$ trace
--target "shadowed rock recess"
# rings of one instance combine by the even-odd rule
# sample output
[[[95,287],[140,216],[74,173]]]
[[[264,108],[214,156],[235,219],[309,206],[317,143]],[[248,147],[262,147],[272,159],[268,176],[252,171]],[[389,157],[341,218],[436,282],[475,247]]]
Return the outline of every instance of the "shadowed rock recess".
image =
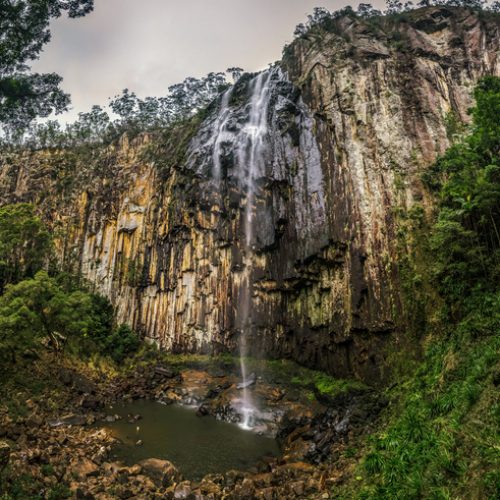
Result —
[[[3,201],[31,201],[54,229],[60,261],[68,268],[81,271],[117,308],[119,320],[128,323],[161,348],[175,352],[206,352],[237,351],[241,331],[245,327],[249,354],[286,357],[339,376],[356,376],[372,382],[383,378],[384,359],[389,349],[406,342],[398,262],[395,207],[410,208],[416,201],[429,208],[430,202],[419,179],[424,169],[449,146],[445,117],[451,113],[466,122],[474,84],[483,75],[500,75],[499,26],[495,20],[467,10],[436,7],[416,11],[401,22],[385,18],[378,24],[342,16],[326,29],[302,36],[285,49],[283,60],[266,73],[265,133],[259,139],[259,158],[254,163],[252,197],[244,195],[249,186],[241,182],[252,148],[248,126],[255,75],[244,75],[230,91],[211,104],[203,115],[160,135],[143,135],[91,151],[65,150],[1,154],[0,195]],[[249,212],[254,220],[249,252],[245,252],[245,218]],[[238,306],[250,292],[250,314]]]

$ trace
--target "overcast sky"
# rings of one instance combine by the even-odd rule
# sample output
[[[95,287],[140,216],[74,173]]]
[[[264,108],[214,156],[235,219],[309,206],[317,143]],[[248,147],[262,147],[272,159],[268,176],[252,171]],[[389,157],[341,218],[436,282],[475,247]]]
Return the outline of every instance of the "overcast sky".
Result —
[[[295,25],[303,21],[316,5],[335,10],[349,3],[345,0],[95,0],[95,11],[81,19],[60,18],[51,24],[52,39],[33,68],[40,72],[58,72],[64,79],[62,86],[72,97],[72,111],[60,117],[63,121],[75,119],[78,112],[89,110],[92,104],[106,105],[109,98],[128,88],[142,97],[149,95],[164,95],[169,85],[182,81],[187,76],[201,77],[211,71],[222,71],[231,66],[239,66],[248,71],[256,71],[279,59],[283,45],[292,40]],[[379,0],[374,5],[383,3]]]

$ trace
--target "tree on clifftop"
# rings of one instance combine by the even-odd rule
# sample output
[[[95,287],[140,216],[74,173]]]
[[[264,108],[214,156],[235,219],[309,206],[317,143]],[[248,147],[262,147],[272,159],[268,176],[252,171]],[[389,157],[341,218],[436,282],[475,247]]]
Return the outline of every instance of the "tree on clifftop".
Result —
[[[43,74],[29,72],[28,62],[37,59],[43,47],[50,39],[49,23],[51,19],[60,17],[64,11],[72,18],[83,16],[93,10],[93,0],[0,0],[0,123],[9,128],[6,132],[12,135],[15,128],[24,128],[37,117],[45,117],[54,112],[61,112],[67,109],[70,99],[59,87],[62,77],[55,73]]]

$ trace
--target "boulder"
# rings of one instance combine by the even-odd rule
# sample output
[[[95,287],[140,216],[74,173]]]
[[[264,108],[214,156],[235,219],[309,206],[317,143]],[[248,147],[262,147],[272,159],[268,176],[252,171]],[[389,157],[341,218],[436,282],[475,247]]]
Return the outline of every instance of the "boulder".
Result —
[[[154,368],[154,374],[159,376],[163,378],[174,378],[177,374],[177,372],[173,370],[160,365]]]
[[[109,476],[115,476],[123,467],[120,463],[114,462],[106,462],[102,464],[102,468],[105,474]]]
[[[97,389],[96,384],[84,376],[79,373],[74,373],[72,383],[75,390],[78,394],[96,394]]]
[[[48,421],[49,427],[56,428],[56,427],[65,426],[71,425],[82,426],[87,424],[87,417],[82,415],[68,414],[59,419],[53,420]]]
[[[175,466],[170,461],[153,458],[149,458],[138,463],[142,468],[143,474],[149,477],[154,482],[157,487],[166,487],[171,485],[172,483],[177,482],[181,479],[181,475]]]
[[[134,484],[136,484],[141,490],[146,491],[152,491],[156,490],[156,487],[152,480],[148,477],[144,475],[140,474],[136,476],[134,476]]]
[[[94,477],[99,475],[99,467],[95,463],[90,460],[85,458],[81,458],[81,459],[75,462],[71,466],[71,472],[77,479],[84,480],[89,477]]]
[[[204,404],[203,404],[197,409],[196,414],[197,416],[202,417],[209,415],[209,411],[208,407]]]
[[[249,377],[245,380],[237,385],[237,389],[244,389],[249,387],[255,384],[256,382],[256,377],[255,373],[251,373]]]
[[[68,386],[72,385],[74,376],[74,372],[72,370],[62,367],[59,370],[59,379],[64,385]]]
[[[102,406],[102,404],[97,397],[91,395],[87,395],[82,397],[81,402],[81,406],[86,409],[95,410]]]
[[[257,487],[261,488],[265,488],[271,486],[273,481],[273,477],[272,473],[268,472],[269,473],[262,473],[258,474],[253,477],[254,483]]]
[[[129,467],[124,467],[118,471],[121,472],[125,472],[127,475],[132,476],[136,476],[142,473],[142,469],[140,465],[136,464]]]
[[[173,498],[176,499],[185,499],[189,498],[192,492],[191,484],[189,481],[185,481],[176,486],[173,494]]]
[[[49,463],[45,454],[41,449],[37,448],[32,448],[27,451],[26,456],[27,460],[29,464],[36,464]]]
[[[239,492],[240,498],[254,498],[255,488],[254,482],[250,479],[249,478],[245,478],[242,483]]]
[[[204,478],[200,484],[199,487],[201,493],[207,496],[212,495],[216,498],[219,498],[221,493],[220,488],[215,482],[209,479],[205,478]]]
[[[293,482],[290,484],[290,488],[291,492],[300,498],[303,498],[304,493],[305,489],[305,485],[304,481],[296,481],[298,482]]]
[[[36,428],[40,427],[44,422],[43,418],[35,413],[34,411],[27,419],[25,423],[26,427]]]
[[[274,488],[270,487],[262,489],[256,492],[256,497],[259,498],[266,500],[274,500],[278,498]]]
[[[11,451],[11,447],[6,442],[0,441],[0,472],[8,465],[10,457]]]

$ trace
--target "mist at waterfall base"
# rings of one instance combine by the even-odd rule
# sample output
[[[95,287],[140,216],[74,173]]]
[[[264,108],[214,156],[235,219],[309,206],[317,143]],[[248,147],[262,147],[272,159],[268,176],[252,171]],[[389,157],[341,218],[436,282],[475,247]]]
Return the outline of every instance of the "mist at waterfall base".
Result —
[[[279,448],[274,439],[243,430],[239,426],[221,421],[211,417],[199,417],[193,409],[175,405],[164,405],[153,401],[141,400],[111,408],[110,412],[123,417],[115,422],[105,424],[105,428],[120,441],[112,448],[112,454],[127,465],[131,465],[152,457],[170,461],[178,468],[185,478],[197,480],[210,473],[221,473],[233,469],[246,470],[254,466],[265,457],[278,456]],[[138,421],[128,421],[128,415],[139,415],[143,417]],[[142,444],[135,444],[140,440]]]

